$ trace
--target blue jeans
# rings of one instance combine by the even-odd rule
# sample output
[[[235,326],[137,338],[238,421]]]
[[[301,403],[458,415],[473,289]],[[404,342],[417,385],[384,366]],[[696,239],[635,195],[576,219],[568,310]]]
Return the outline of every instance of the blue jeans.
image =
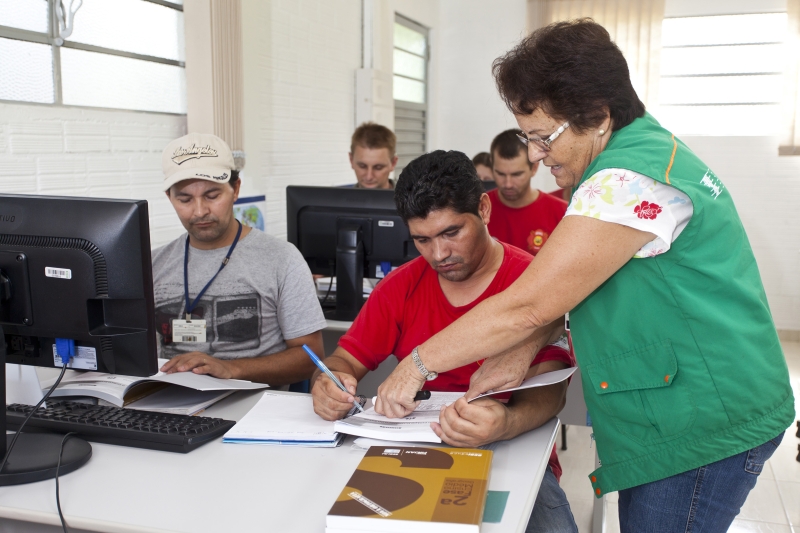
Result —
[[[548,465],[544,476],[526,529],[526,533],[579,533],[571,511],[570,506],[565,494]]]
[[[726,532],[755,484],[764,464],[772,455],[782,439],[783,433],[767,442],[748,451],[696,469],[650,483],[619,491],[619,516],[621,533],[721,533]]]

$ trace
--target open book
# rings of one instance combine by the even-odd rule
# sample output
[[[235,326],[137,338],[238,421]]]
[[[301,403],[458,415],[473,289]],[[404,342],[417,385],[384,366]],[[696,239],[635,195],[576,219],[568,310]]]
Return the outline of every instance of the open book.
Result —
[[[441,439],[435,433],[429,424],[439,421],[439,413],[442,407],[450,405],[465,395],[461,392],[439,392],[433,391],[429,400],[421,401],[415,410],[404,418],[391,419],[376,412],[374,408],[374,398],[365,411],[334,422],[335,431],[362,437],[392,441],[441,443]],[[482,394],[470,400],[507,392],[550,385],[566,380],[576,371],[577,367],[544,373],[525,380],[517,387],[501,391],[495,391]]]
[[[267,388],[268,385],[239,380],[221,379],[189,372],[180,372],[172,374],[158,373],[150,377],[144,378],[94,372],[84,372],[65,378],[53,393],[51,397],[89,396],[116,406],[159,412],[178,414],[194,414],[237,390],[253,390]],[[159,359],[159,366],[165,364],[166,360]]]

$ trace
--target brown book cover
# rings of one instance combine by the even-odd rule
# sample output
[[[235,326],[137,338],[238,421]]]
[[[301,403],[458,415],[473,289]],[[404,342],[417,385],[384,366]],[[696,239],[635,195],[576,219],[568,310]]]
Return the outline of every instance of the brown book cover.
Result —
[[[492,452],[487,450],[456,448],[400,447],[373,447],[369,449],[329,512],[326,519],[327,531],[422,532],[434,530],[438,533],[479,532],[485,503],[492,457]]]

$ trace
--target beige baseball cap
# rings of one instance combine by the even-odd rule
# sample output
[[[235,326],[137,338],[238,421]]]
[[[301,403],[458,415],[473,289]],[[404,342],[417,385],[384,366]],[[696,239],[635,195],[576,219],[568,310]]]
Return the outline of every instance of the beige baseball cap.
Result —
[[[231,172],[235,167],[232,151],[224,140],[212,134],[191,133],[169,143],[162,153],[162,166],[164,174],[163,190],[167,191],[175,184],[181,181],[191,179],[202,179],[224,184],[230,180]]]

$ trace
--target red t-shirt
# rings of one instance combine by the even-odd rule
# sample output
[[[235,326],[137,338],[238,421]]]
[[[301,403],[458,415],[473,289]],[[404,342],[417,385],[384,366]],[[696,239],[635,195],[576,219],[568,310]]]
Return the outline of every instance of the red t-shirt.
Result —
[[[339,345],[370,370],[374,370],[393,353],[400,360],[408,356],[414,347],[418,346],[462,316],[484,300],[504,290],[516,280],[531,262],[532,255],[503,243],[504,255],[501,266],[487,289],[475,300],[466,306],[454,307],[446,298],[439,284],[438,275],[422,257],[418,257],[392,272],[376,286],[349,330],[339,341]],[[480,367],[477,362],[439,374],[436,379],[425,383],[424,388],[437,391],[466,392],[469,388],[470,377]],[[556,346],[546,346],[537,355],[531,365],[553,360],[562,361],[570,366],[575,366],[575,360],[568,351]],[[556,477],[560,479],[561,469],[554,448],[549,463]]]
[[[492,209],[490,220],[488,225],[489,233],[499,241],[508,243],[527,251],[535,256],[547,240],[554,229],[564,216],[568,206],[566,201],[540,191],[536,200],[527,206],[519,208],[509,207],[502,203],[498,195],[498,190],[494,189],[487,193],[491,201]]]

